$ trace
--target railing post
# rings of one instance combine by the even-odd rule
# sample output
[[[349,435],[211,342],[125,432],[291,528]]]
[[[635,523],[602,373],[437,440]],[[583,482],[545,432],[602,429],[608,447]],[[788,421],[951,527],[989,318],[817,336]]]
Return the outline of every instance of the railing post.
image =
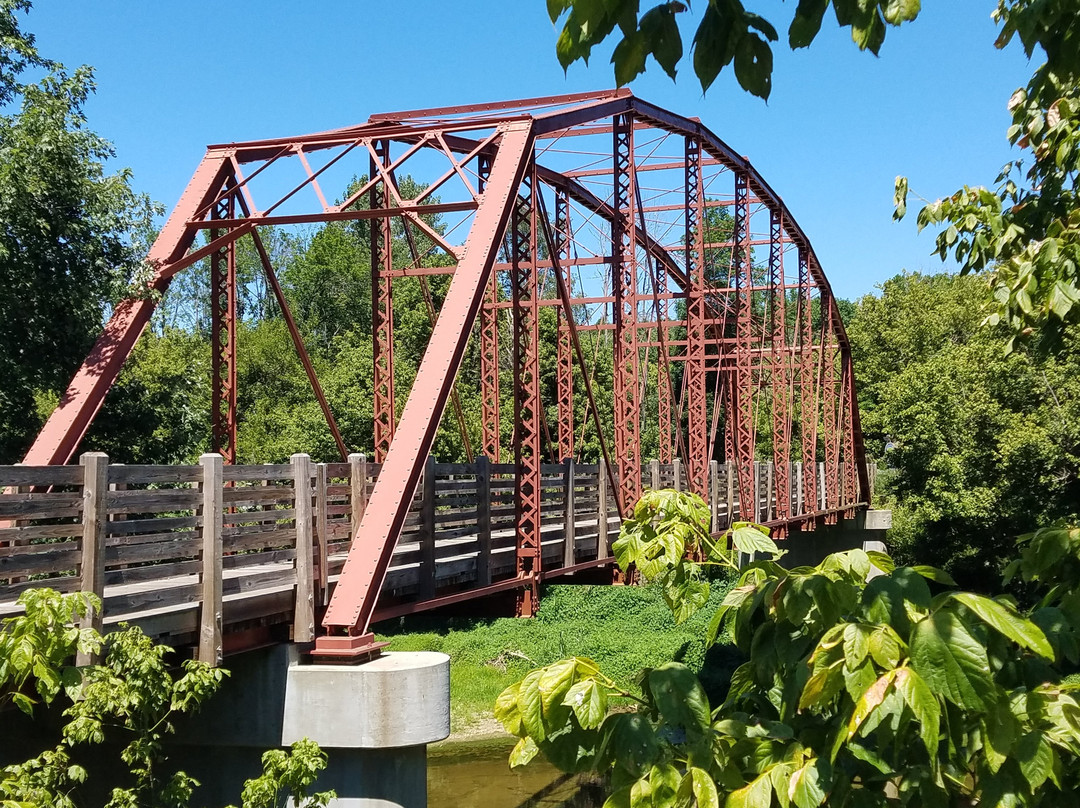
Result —
[[[825,481],[825,465],[823,462],[818,464],[818,489],[820,493],[820,502],[819,511],[825,511],[827,506],[827,495]]]
[[[436,461],[434,456],[429,455],[425,467],[422,483],[421,522],[419,535],[420,547],[420,556],[418,590],[421,599],[429,599],[434,597],[436,588],[435,581],[435,467]]]
[[[654,490],[660,490],[660,471],[658,459],[653,459],[649,461],[650,487]]]
[[[491,509],[490,462],[485,455],[479,455],[475,461],[476,473],[475,477],[476,483],[477,512],[476,516],[478,549],[476,565],[477,585],[482,587],[491,584],[491,570],[490,566],[491,550],[491,526],[490,515]]]
[[[735,470],[732,463],[729,461],[725,463],[727,488],[726,499],[728,523],[729,528],[735,520]],[[739,503],[740,515],[740,519],[744,518],[742,512],[743,504]]]
[[[769,460],[766,464],[766,517],[765,521],[772,521],[775,512],[774,501],[774,462]]]
[[[800,516],[805,513],[805,509],[803,485],[803,463],[800,461],[793,463],[794,471],[796,508],[795,513]]]
[[[202,468],[202,515],[200,622],[198,660],[216,667],[221,664],[223,655],[222,644],[223,620],[222,581],[223,529],[224,516],[223,497],[223,458],[221,454],[209,453],[200,456],[199,464]]]
[[[348,457],[350,476],[350,518],[351,538],[355,538],[359,530],[360,523],[363,516],[366,504],[366,488],[367,466],[365,454],[352,453]]]
[[[83,453],[80,459],[83,470],[83,507],[80,575],[81,579],[80,586],[83,591],[90,592],[104,600],[105,556],[105,544],[107,513],[108,469],[108,456],[100,452]],[[82,625],[102,633],[104,606],[102,602],[102,607],[91,611]],[[96,661],[92,656],[79,653],[76,664],[85,665]]]
[[[710,460],[709,485],[711,522],[711,531],[715,533],[720,531],[719,507],[719,463],[715,460]]]
[[[326,463],[317,463],[316,468],[316,484],[315,493],[316,501],[315,524],[315,534],[318,550],[318,571],[319,597],[323,606],[327,605],[328,601],[328,524],[328,467]]]
[[[571,567],[576,563],[575,550],[576,527],[575,504],[575,467],[573,458],[569,457],[564,460],[564,530],[565,536],[563,562],[564,568]]]
[[[677,457],[673,459],[673,489],[680,492],[683,490],[682,471],[682,463],[680,458]]]
[[[607,471],[602,456],[597,463],[597,555],[598,559],[607,558],[609,554],[608,543],[608,520]]]
[[[296,589],[293,628],[293,641],[299,643],[313,642],[314,638],[313,549],[312,479],[311,460],[308,454],[297,453],[290,457],[293,471],[296,541],[295,551]]]

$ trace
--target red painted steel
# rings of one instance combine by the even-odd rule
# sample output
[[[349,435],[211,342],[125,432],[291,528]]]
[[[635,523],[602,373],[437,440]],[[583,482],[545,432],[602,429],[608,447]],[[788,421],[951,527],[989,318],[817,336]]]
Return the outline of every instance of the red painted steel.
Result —
[[[210,283],[212,392],[211,415],[211,441],[212,451],[220,453],[227,464],[236,463],[237,425],[237,287],[235,241],[221,246],[211,257]],[[222,199],[214,205],[212,216],[214,220],[233,218],[234,196]],[[211,231],[212,241],[225,234],[216,229]]]
[[[790,475],[791,420],[790,373],[787,335],[786,294],[784,279],[783,222],[782,212],[776,209],[770,209],[769,280],[770,286],[769,307],[771,346],[771,368],[774,482],[776,500],[775,517],[782,523],[789,517],[791,498]],[[787,531],[781,526],[779,533],[783,536]]]
[[[372,288],[374,452],[375,462],[380,463],[384,461],[393,438],[396,422],[395,390],[394,386],[393,281],[389,273],[393,268],[393,243],[390,216],[371,220],[370,245]],[[372,181],[369,199],[369,209],[373,212],[390,208],[389,178],[385,177],[380,181],[374,181],[377,174],[390,165],[389,142],[382,140],[375,142],[370,161],[370,177]]]
[[[630,508],[640,495],[642,474],[639,437],[640,401],[640,361],[638,338],[637,244],[634,145],[632,115],[621,115],[616,118],[613,129],[613,178],[614,196],[612,207],[617,214],[612,221],[612,244],[615,336],[614,357],[615,364],[614,385],[615,412],[614,417],[615,445],[619,471],[619,484],[624,508]]]
[[[506,450],[501,436],[514,435],[516,537],[514,577],[490,586],[517,590],[522,613],[535,609],[542,577],[540,529],[546,513],[539,466],[551,409],[558,419],[546,442],[553,455],[581,460],[590,428],[621,513],[632,507],[642,487],[641,435],[657,432],[659,460],[683,457],[689,489],[707,495],[709,461],[721,454],[734,468],[743,518],[754,518],[753,463],[769,456],[776,464],[771,524],[780,532],[849,514],[865,500],[868,485],[850,348],[826,279],[807,237],[780,198],[749,163],[697,121],[670,113],[621,90],[381,114],[362,124],[310,135],[212,146],[151,251],[155,291],[164,292],[176,271],[208,258],[214,282],[214,442],[227,454],[235,451],[235,347],[234,242],[251,234],[339,449],[345,448],[257,232],[269,224],[345,222],[371,239],[374,452],[383,466],[323,625],[336,636],[361,637],[376,610],[375,600],[444,409],[454,402],[454,381],[471,334],[477,331],[480,392],[480,451],[497,464]],[[29,453],[26,462],[68,462],[154,308],[154,295],[120,302],[98,343]],[[431,341],[397,420],[393,331],[395,278],[450,275],[450,289],[441,305],[430,290],[421,289],[433,326]],[[365,177],[336,203],[327,192],[334,173]],[[500,403],[500,369],[514,376],[512,417]],[[602,412],[593,380],[611,378],[614,404]],[[435,178],[413,193],[404,193],[396,178],[408,174],[422,183],[425,171]],[[595,357],[602,341],[611,346],[614,366],[598,372]],[[541,345],[541,329],[554,306],[554,345]],[[797,492],[787,464],[794,457],[802,461],[802,485]],[[454,410],[466,446],[471,439],[463,403]],[[798,278],[787,282],[783,259],[798,254]],[[575,383],[587,421],[575,426]],[[210,231],[210,244],[193,247],[200,230]],[[824,463],[824,505],[819,488],[818,462]],[[460,596],[437,590],[433,603]],[[758,456],[758,435],[772,450]]]
[[[515,469],[516,575],[524,584],[518,595],[517,610],[518,616],[531,616],[538,606],[541,565],[541,409],[539,367],[539,278],[536,265],[538,257],[537,196],[536,179],[533,173],[515,201],[510,227],[510,245],[512,268],[510,274],[512,299],[514,303],[513,332],[514,372],[514,447]]]

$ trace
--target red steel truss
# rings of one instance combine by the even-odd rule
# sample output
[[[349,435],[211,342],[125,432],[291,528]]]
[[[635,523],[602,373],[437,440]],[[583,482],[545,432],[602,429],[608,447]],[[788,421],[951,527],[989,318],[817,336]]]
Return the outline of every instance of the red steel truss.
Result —
[[[535,610],[542,576],[544,505],[541,454],[599,462],[619,511],[626,514],[642,491],[643,465],[651,458],[684,460],[684,486],[706,496],[712,459],[730,464],[742,519],[769,518],[779,532],[852,514],[866,504],[868,484],[850,350],[838,309],[810,242],[780,198],[749,163],[703,126],[619,90],[373,115],[365,124],[303,136],[211,146],[150,252],[154,292],[121,302],[24,461],[34,465],[69,462],[173,276],[196,262],[209,261],[213,283],[213,443],[231,462],[236,454],[236,242],[251,237],[339,449],[372,449],[382,467],[323,622],[322,651],[344,653],[362,643],[394,550],[471,338],[477,339],[481,421],[471,439],[462,407],[455,407],[465,446],[475,446],[494,463],[515,463],[516,571],[520,613]],[[338,431],[259,235],[260,227],[368,221],[372,277],[374,446],[348,447]],[[409,390],[395,390],[393,286],[420,277],[434,328]],[[755,475],[756,460],[775,461],[774,497],[761,500]],[[449,289],[438,307],[425,278],[450,275]],[[500,377],[511,389],[512,407],[500,406]],[[544,336],[549,308],[554,308],[552,339]],[[549,409],[558,415],[549,435]],[[329,203],[346,186],[348,196]]]

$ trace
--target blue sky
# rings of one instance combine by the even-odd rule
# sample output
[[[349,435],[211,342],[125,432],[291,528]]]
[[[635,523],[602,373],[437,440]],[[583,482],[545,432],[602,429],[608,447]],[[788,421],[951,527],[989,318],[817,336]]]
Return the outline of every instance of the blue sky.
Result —
[[[118,165],[132,168],[136,187],[170,207],[175,202],[208,143],[297,134],[359,123],[375,112],[599,89],[613,85],[608,49],[595,52],[589,66],[577,63],[565,76],[553,53],[556,35],[542,0],[468,0],[464,2],[286,2],[241,0],[175,3],[66,0],[39,0],[26,23],[44,54],[70,66],[94,65],[99,89],[88,106],[89,125],[115,143]],[[906,173],[914,193],[933,200],[968,184],[991,184],[1002,164],[1013,157],[1003,134],[1010,120],[1005,105],[1013,90],[1026,83],[1033,67],[1015,43],[1003,53],[992,47],[997,30],[989,16],[997,0],[929,0],[916,23],[889,31],[880,59],[858,51],[830,17],[812,48],[794,53],[778,42],[772,97],[767,105],[743,92],[727,70],[705,96],[685,60],[674,84],[655,64],[631,86],[635,94],[686,116],[696,116],[754,164],[787,203],[811,239],[838,296],[858,297],[901,269],[940,271],[931,233],[917,234],[913,214],[901,225],[891,222],[893,180]],[[746,3],[779,22],[792,13],[795,0]],[[688,45],[694,20],[686,18],[683,34]]]

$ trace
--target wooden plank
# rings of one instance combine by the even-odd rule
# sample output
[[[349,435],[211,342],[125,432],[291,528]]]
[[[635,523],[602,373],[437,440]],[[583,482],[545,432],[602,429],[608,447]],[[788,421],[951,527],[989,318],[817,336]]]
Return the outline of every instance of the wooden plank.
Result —
[[[224,509],[223,492],[224,487],[223,472],[224,467],[222,455],[215,453],[201,455],[200,459],[203,475],[201,486],[203,520],[201,550],[201,579],[198,660],[216,667],[220,664],[223,656],[222,643],[222,553]]]
[[[82,513],[83,497],[79,492],[65,492],[61,493],[32,493],[0,495],[0,517],[15,517],[21,519],[77,517]]]
[[[350,464],[346,462],[335,462],[325,464],[327,467],[327,473],[328,479],[348,479],[350,475]]]
[[[224,467],[224,481],[230,481],[289,480],[293,478],[293,470],[291,465],[285,464],[265,464],[261,465],[232,465]]]
[[[194,510],[202,504],[201,493],[195,489],[133,489],[108,492],[107,503],[108,513],[152,513],[181,510]]]
[[[80,461],[83,471],[83,530],[81,543],[80,584],[82,591],[93,593],[99,598],[104,598],[106,502],[108,494],[108,456],[100,452],[91,452],[82,454]],[[100,633],[103,625],[103,608],[92,609],[81,625],[85,628],[91,628]],[[95,664],[97,655],[80,652],[77,656],[77,665]]]
[[[672,470],[673,488],[677,491],[683,491],[683,481],[682,462],[680,458],[674,458],[672,465]]]
[[[435,477],[456,474],[474,475],[476,471],[475,464],[455,463],[435,463]]]
[[[111,566],[122,564],[129,564],[155,562],[180,558],[196,557],[200,551],[201,539],[191,533],[179,534],[190,538],[133,545],[123,545],[105,546],[105,560]]]
[[[64,542],[58,544],[28,545],[0,548],[0,577],[5,579],[29,575],[35,575],[73,571],[79,568],[82,553],[78,542]]]
[[[2,545],[9,544],[26,544],[34,540],[76,537],[80,536],[82,531],[81,522],[71,522],[66,524],[54,525],[30,525],[0,529],[0,555],[6,548]]]
[[[166,578],[198,574],[201,570],[201,561],[196,559],[189,559],[170,563],[141,566],[128,566],[118,569],[106,569],[105,582],[107,587],[118,586],[126,584],[165,579]]]
[[[312,642],[314,638],[314,608],[313,553],[311,485],[311,462],[308,454],[292,454],[293,477],[296,494],[295,504],[296,518],[296,557],[295,562],[296,590],[293,625],[293,642]]]
[[[252,506],[281,505],[291,504],[293,500],[293,491],[291,486],[275,485],[265,486],[248,486],[228,488],[224,491],[223,500],[225,505],[236,507]]]
[[[575,553],[576,520],[575,511],[575,490],[576,490],[574,461],[571,456],[564,461],[564,475],[563,484],[564,506],[563,523],[564,543],[562,563],[565,568],[576,564]]]
[[[201,515],[179,517],[165,517],[109,522],[107,529],[109,536],[131,536],[146,533],[200,527],[202,522]]]
[[[122,465],[118,464],[110,467],[109,472],[109,482],[117,484],[141,484],[169,482],[199,482],[202,478],[202,469],[196,465]]]
[[[437,465],[433,457],[429,455],[425,468],[422,484],[421,519],[420,546],[421,544],[419,590],[421,599],[433,598],[435,594],[435,548],[436,544],[435,527],[435,496]]]
[[[350,474],[350,486],[351,490],[350,499],[351,510],[350,519],[351,531],[353,536],[358,534],[361,520],[363,516],[367,500],[367,467],[366,456],[362,454],[349,454]]]
[[[107,612],[111,615],[125,615],[135,612],[198,604],[201,592],[201,583],[193,582],[169,586],[159,586],[135,591],[112,594],[105,601]]]
[[[730,461],[725,464],[727,488],[726,495],[726,503],[728,519],[728,528],[734,522],[735,514],[735,471],[732,463]]]
[[[0,488],[24,486],[40,486],[81,485],[83,477],[83,470],[79,465],[57,466],[41,466],[1,465],[0,470]]]

